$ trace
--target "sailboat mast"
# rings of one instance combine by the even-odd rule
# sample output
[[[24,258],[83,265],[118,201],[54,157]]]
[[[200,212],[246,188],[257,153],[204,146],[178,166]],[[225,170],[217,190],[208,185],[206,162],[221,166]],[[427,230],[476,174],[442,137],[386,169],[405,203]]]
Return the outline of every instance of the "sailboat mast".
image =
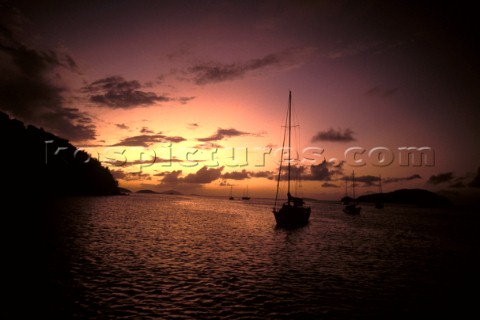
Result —
[[[352,192],[353,198],[355,201],[355,187],[354,176],[354,172],[352,172]]]
[[[348,179],[346,175],[345,177],[345,197],[349,196],[348,195]]]
[[[287,186],[287,190],[288,202],[290,205],[290,188],[291,168],[291,91],[289,91],[288,115],[288,168],[287,179],[288,179]]]

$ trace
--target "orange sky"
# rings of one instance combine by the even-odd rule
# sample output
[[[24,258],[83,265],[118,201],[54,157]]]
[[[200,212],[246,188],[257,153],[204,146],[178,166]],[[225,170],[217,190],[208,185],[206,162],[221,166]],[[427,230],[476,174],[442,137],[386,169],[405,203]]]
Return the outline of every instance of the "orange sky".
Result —
[[[280,147],[289,89],[293,94],[293,104],[300,128],[299,148],[322,148],[328,164],[304,171],[303,194],[320,199],[337,199],[344,194],[343,178],[354,170],[358,180],[358,194],[377,192],[377,176],[383,176],[385,191],[414,187],[453,192],[471,192],[467,185],[475,177],[480,161],[479,147],[475,140],[479,135],[478,87],[479,83],[477,55],[472,45],[475,33],[469,8],[413,5],[395,5],[374,1],[369,5],[286,1],[216,1],[195,4],[185,1],[135,1],[84,3],[18,1],[14,4],[2,3],[2,32],[0,52],[2,95],[0,109],[28,123],[43,127],[98,155],[111,169],[122,186],[133,189],[178,190],[187,193],[227,195],[232,184],[239,196],[248,184],[251,196],[272,197],[276,185],[272,179],[278,166],[273,153],[266,156],[265,167],[250,157],[246,165],[236,166],[226,157],[232,148],[247,148],[249,156],[260,155],[256,148]],[[429,147],[434,151],[435,165],[400,166],[398,147]],[[377,147],[383,147],[396,157],[389,166],[375,166],[367,153]],[[364,148],[366,165],[354,168],[343,153],[350,147]],[[143,160],[155,156],[159,160],[152,165],[135,165],[143,151]],[[217,148],[218,167],[208,164],[212,146]],[[188,147],[200,150],[191,156],[196,162],[183,162]],[[174,157],[171,166],[164,165],[170,149]],[[125,155],[127,163],[122,165],[107,158],[122,160]],[[12,98],[17,90],[22,96]]]

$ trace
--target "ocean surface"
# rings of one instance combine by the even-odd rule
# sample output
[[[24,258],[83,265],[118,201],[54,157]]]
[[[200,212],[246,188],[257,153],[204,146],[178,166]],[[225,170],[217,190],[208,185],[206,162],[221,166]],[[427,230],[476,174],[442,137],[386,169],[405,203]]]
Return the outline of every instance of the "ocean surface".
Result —
[[[428,318],[447,315],[458,316],[476,308],[478,294],[471,294],[467,290],[478,291],[479,251],[479,217],[475,212],[464,209],[426,209],[386,206],[383,211],[364,204],[361,216],[350,216],[343,213],[341,204],[310,202],[312,213],[309,225],[295,230],[276,229],[272,211],[272,200],[252,199],[248,201],[192,196],[180,196],[149,194],[133,194],[129,196],[59,199],[40,205],[41,218],[36,225],[35,257],[25,269],[36,268],[29,278],[38,287],[28,291],[28,298],[41,300],[41,308],[53,318],[76,319],[387,319],[424,315]]]

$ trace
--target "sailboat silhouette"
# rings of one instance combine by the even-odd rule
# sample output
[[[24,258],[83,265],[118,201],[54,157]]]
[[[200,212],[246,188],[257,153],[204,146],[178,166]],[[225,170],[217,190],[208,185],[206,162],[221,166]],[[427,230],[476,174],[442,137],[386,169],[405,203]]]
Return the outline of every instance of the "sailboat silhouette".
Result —
[[[377,200],[375,204],[375,208],[379,209],[383,209],[384,207],[383,195],[382,188],[382,179],[380,175],[379,177],[379,194]]]
[[[352,215],[360,214],[361,208],[362,207],[357,206],[355,195],[355,187],[354,176],[354,172],[352,172],[352,203],[345,205],[344,209],[342,210],[346,213]]]
[[[308,224],[311,211],[311,208],[304,205],[305,204],[302,198],[296,197],[291,195],[291,187],[290,189],[291,175],[291,132],[292,122],[291,124],[292,112],[291,102],[292,100],[290,91],[289,96],[287,113],[286,126],[282,148],[284,151],[285,143],[285,138],[287,138],[288,148],[288,159],[286,160],[287,164],[287,201],[283,203],[281,207],[277,208],[280,181],[282,178],[282,173],[284,158],[283,160],[284,154],[282,155],[277,181],[277,185],[276,196],[273,211],[274,216],[278,227],[293,228],[299,227]]]
[[[243,196],[242,195],[242,200],[250,200],[250,197],[248,191],[248,186],[247,184],[246,190]]]

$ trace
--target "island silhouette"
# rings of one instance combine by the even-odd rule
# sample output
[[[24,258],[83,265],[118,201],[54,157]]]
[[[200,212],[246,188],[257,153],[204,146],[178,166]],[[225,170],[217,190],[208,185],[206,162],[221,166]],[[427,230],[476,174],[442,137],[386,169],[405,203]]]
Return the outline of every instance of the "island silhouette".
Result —
[[[152,194],[156,194],[173,195],[184,195],[180,192],[175,190],[157,191],[152,190],[148,189],[142,189],[144,190],[139,190],[135,192],[137,193]]]
[[[157,194],[158,192],[148,189],[143,189],[145,190],[140,190],[136,191],[136,193],[140,193],[151,194]]]
[[[6,114],[0,111],[0,142],[3,149],[0,164],[3,169],[1,186],[3,194],[54,195],[79,195],[83,196],[116,195],[120,194],[118,183],[113,177],[108,168],[102,166],[100,162],[85,152],[76,148],[69,141],[31,125],[25,126],[23,122],[16,119],[12,119]]]
[[[431,208],[436,207],[446,207],[451,205],[450,199],[430,191],[422,189],[400,189],[392,192],[384,193],[377,193],[359,196],[355,201],[365,203],[376,203],[380,201],[387,204],[393,204],[408,205]],[[341,200],[353,200],[345,197]]]

